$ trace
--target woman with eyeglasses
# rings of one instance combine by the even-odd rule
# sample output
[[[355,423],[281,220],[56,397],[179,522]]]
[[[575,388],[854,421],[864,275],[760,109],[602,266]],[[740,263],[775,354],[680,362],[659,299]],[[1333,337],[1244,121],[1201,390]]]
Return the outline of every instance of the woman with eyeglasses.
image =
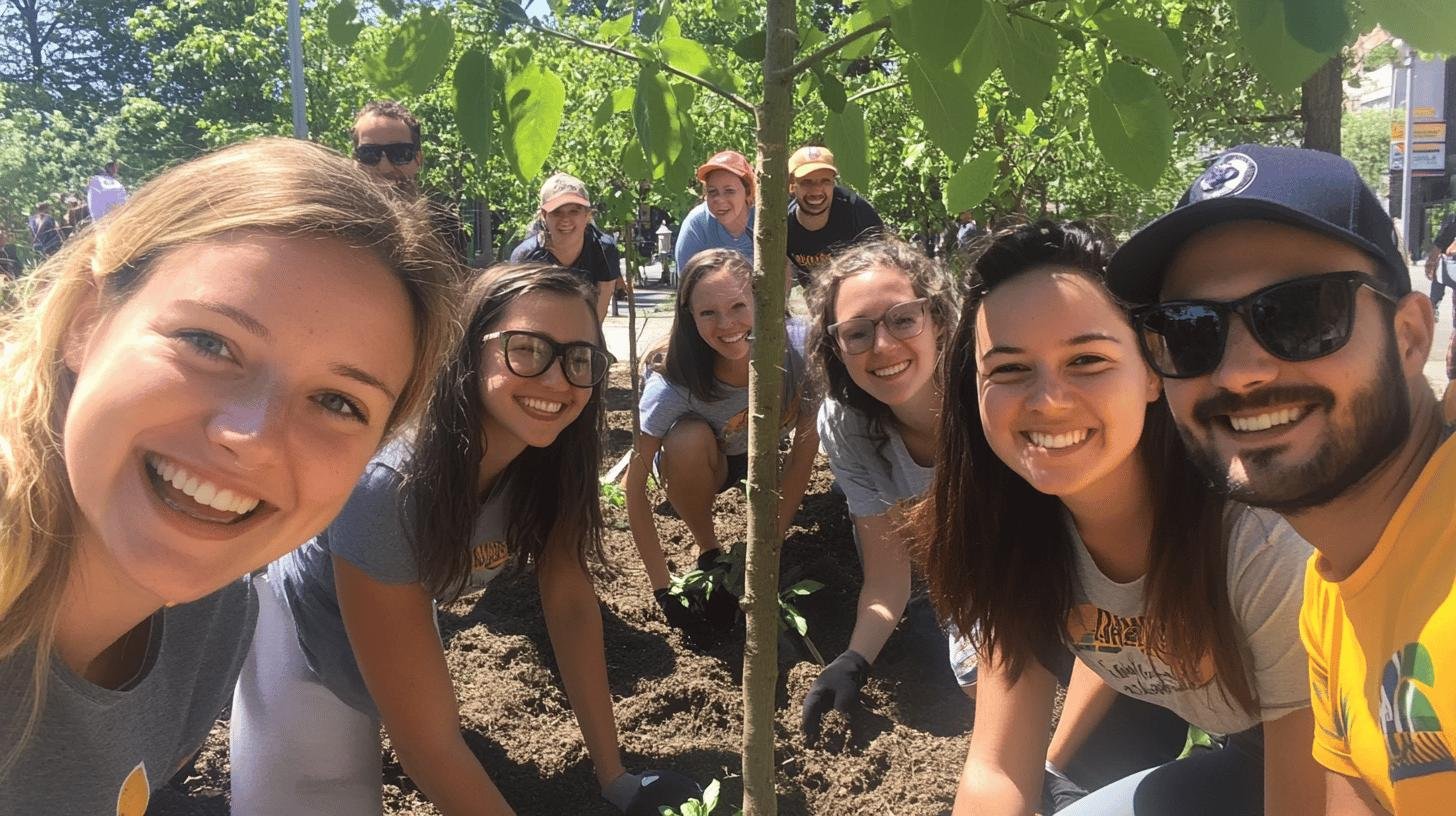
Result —
[[[586,186],[579,178],[560,172],[548,178],[540,190],[538,220],[533,233],[514,249],[511,255],[511,261],[536,261],[573,269],[597,291],[597,311],[599,320],[604,320],[608,312],[616,285],[621,276],[620,256],[615,242],[593,223],[593,210]]]
[[[325,531],[270,567],[256,637],[234,697],[231,742],[233,814],[381,814],[381,722],[405,771],[443,814],[513,812],[462,736],[458,706],[437,627],[435,605],[480,591],[506,568],[534,570],[555,658],[604,797],[624,813],[655,813],[657,805],[680,805],[697,788],[672,772],[629,773],[622,766],[605,666],[601,615],[587,563],[604,559],[597,479],[604,426],[603,396],[609,363],[591,292],[569,269],[518,263],[483,272],[467,292],[460,315],[466,333],[440,369],[422,420],[410,435],[382,451],[366,470],[344,510]]]
[[[945,332],[959,309],[955,285],[944,269],[898,238],[884,237],[847,249],[833,258],[808,291],[811,326],[807,345],[825,394],[816,421],[821,442],[851,515],[864,576],[848,648],[821,671],[803,703],[801,728],[810,735],[817,734],[823,714],[831,708],[843,711],[856,700],[874,662],[901,618],[910,594],[911,565],[900,530],[902,504],[923,494],[934,472],[940,392],[938,365]]]
[[[1312,725],[1306,662],[1298,634],[1298,613],[1309,546],[1279,516],[1217,497],[1190,462],[1161,396],[1161,381],[1143,359],[1127,312],[1105,287],[1105,263],[1111,248],[1083,225],[1042,223],[1002,231],[973,263],[970,291],[947,349],[937,473],[917,520],[932,600],[961,631],[978,633],[980,684],[972,739],[956,799],[955,814],[1026,814],[1037,808],[1055,692],[1054,669],[1073,658],[1120,693],[1164,707],[1204,731],[1228,736],[1224,747],[1151,768],[1110,783],[1061,812],[1068,814],[1322,813],[1322,775],[1308,751]],[[1105,780],[1075,779],[1086,788]]]
[[[641,427],[625,477],[629,523],[657,601],[669,625],[682,630],[693,646],[712,647],[735,623],[738,604],[725,592],[711,592],[704,598],[681,598],[670,594],[671,572],[659,538],[646,488],[652,473],[692,535],[699,569],[716,569],[721,548],[712,514],[715,496],[740,484],[747,474],[749,360],[754,317],[749,261],[733,250],[717,249],[697,253],[681,272],[672,326],[665,345],[647,355],[649,370],[639,403]],[[818,445],[813,398],[807,386],[803,353],[805,326],[793,319],[788,321],[780,424],[785,439],[792,430],[793,442],[781,467],[778,531],[785,535],[804,495]]]
[[[452,332],[453,266],[429,230],[422,208],[388,193],[343,156],[318,145],[291,139],[258,139],[180,165],[155,178],[33,273],[37,281],[0,319],[0,655],[0,814],[144,814],[153,796],[199,750],[230,697],[250,643],[261,594],[251,574],[324,528],[341,509],[369,460],[392,434],[415,416]]]

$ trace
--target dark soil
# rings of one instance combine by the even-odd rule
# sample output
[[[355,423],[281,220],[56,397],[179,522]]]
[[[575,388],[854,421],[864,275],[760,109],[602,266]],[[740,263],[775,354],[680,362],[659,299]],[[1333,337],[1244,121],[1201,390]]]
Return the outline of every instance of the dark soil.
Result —
[[[846,718],[832,713],[817,744],[808,745],[799,730],[799,705],[819,669],[796,638],[781,637],[777,730],[780,814],[930,815],[948,813],[963,760],[972,711],[947,667],[945,641],[922,594],[917,592],[899,628],[884,650],[863,693],[864,706]],[[506,797],[521,814],[614,814],[599,797],[591,766],[555,669],[534,580],[529,575],[499,578],[483,595],[442,609],[442,626],[468,741]],[[707,654],[693,653],[660,618],[620,507],[607,507],[609,554],[621,571],[616,578],[599,582],[608,665],[624,762],[631,769],[672,768],[701,782],[722,779],[724,802],[740,802],[741,636]],[[843,499],[830,491],[831,477],[821,457],[782,556],[783,584],[814,577],[827,587],[797,604],[809,621],[809,635],[827,660],[847,647],[861,575]],[[154,796],[153,815],[227,814],[227,720],[221,719],[191,774]],[[605,468],[630,448],[632,396],[625,372],[617,372],[612,382]],[[386,814],[437,814],[406,776],[386,746],[383,786]],[[740,491],[723,493],[715,508],[721,539],[738,547],[745,539],[746,508]],[[691,569],[694,554],[687,528],[675,518],[659,517],[659,529],[675,570]]]

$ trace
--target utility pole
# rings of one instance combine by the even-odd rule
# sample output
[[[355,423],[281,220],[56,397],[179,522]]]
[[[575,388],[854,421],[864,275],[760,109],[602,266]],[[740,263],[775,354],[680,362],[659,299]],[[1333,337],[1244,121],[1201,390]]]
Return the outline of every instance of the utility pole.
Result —
[[[298,139],[308,139],[308,132],[306,113],[306,96],[303,63],[300,0],[289,0],[287,14],[290,71],[294,137]]]
[[[1405,70],[1405,99],[1401,196],[1401,218],[1403,241],[1408,255],[1413,254],[1412,239],[1414,235],[1413,220],[1411,213],[1412,199],[1411,187],[1412,183],[1413,149],[1413,120],[1414,108],[1412,96],[1413,83],[1414,53],[1408,43],[1400,42]]]

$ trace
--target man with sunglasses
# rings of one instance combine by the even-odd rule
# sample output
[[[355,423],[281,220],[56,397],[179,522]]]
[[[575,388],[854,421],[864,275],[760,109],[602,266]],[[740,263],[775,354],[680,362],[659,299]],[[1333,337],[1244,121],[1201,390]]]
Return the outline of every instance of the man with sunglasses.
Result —
[[[1316,151],[1243,145],[1223,154],[1196,180],[1174,210],[1139,232],[1112,259],[1109,276],[1114,292],[1138,304],[1133,317],[1144,355],[1164,379],[1168,400],[1190,455],[1235,500],[1279,510],[1318,551],[1308,566],[1300,633],[1309,653],[1315,728],[1312,754],[1325,769],[1328,813],[1445,813],[1456,794],[1456,525],[1456,448],[1423,370],[1434,339],[1431,301],[1414,292],[1389,218],[1348,161]]]
[[[421,194],[417,181],[423,162],[420,124],[407,108],[397,102],[386,100],[374,100],[365,104],[357,114],[350,134],[354,158],[364,169],[409,195]],[[455,251],[458,261],[467,260],[468,244],[460,218],[452,206],[432,196],[429,200],[432,222],[438,235]]]

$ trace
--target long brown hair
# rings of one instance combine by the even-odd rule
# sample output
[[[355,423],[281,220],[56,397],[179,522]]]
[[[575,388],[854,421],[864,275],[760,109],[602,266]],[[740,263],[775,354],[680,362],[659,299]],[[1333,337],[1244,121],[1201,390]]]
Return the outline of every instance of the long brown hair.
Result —
[[[985,295],[1007,280],[1043,267],[1077,271],[1102,286],[1112,246],[1083,224],[1041,222],[1001,231],[975,261],[959,323],[946,349],[937,467],[932,487],[911,521],[936,610],[964,633],[978,632],[978,645],[1017,678],[1030,658],[1049,664],[1054,653],[1068,647],[1067,621],[1073,607],[1077,567],[1061,500],[1036,490],[993,453],[981,425],[975,351],[976,316]],[[1148,645],[1185,683],[1198,683],[1200,661],[1211,654],[1221,690],[1247,711],[1257,711],[1255,694],[1245,668],[1245,639],[1235,620],[1226,588],[1227,536],[1223,520],[1224,503],[1190,463],[1163,398],[1149,405],[1137,451],[1157,494],[1144,597]]]
[[[649,352],[646,357],[648,364],[672,383],[686,388],[698,399],[706,402],[718,399],[721,393],[714,366],[716,353],[700,335],[692,310],[691,299],[696,287],[707,274],[720,270],[726,270],[748,281],[752,274],[751,264],[743,255],[733,250],[718,248],[697,252],[681,270],[672,324],[666,341]]]
[[[78,233],[35,273],[26,297],[0,319],[0,474],[0,661],[29,646],[34,656],[31,726],[41,703],[53,648],[61,596],[70,572],[78,511],[67,474],[61,443],[63,421],[75,378],[63,363],[61,350],[66,330],[84,304],[99,302],[102,313],[121,307],[148,280],[157,260],[170,250],[246,233],[331,238],[376,256],[399,278],[407,294],[414,319],[414,350],[411,374],[388,421],[387,434],[413,416],[453,327],[448,314],[456,265],[431,228],[423,203],[403,200],[344,157],[322,146],[290,139],[264,138],[226,148],[176,167],[151,181],[100,223]]]
[[[463,591],[472,569],[470,545],[481,498],[478,489],[479,466],[488,444],[483,432],[485,414],[481,382],[484,345],[479,339],[493,330],[517,297],[541,291],[581,299],[596,328],[598,345],[605,350],[605,339],[595,317],[595,296],[576,273],[562,267],[533,263],[508,263],[487,270],[470,285],[460,311],[464,331],[436,377],[406,469],[405,494],[412,505],[415,527],[412,544],[422,583],[439,599],[454,599]],[[515,569],[538,563],[549,546],[574,546],[579,562],[586,568],[589,557],[606,564],[597,476],[601,461],[601,441],[606,433],[604,402],[606,379],[596,386],[583,410],[546,448],[526,447],[499,476],[499,487],[510,492],[506,536]]]

